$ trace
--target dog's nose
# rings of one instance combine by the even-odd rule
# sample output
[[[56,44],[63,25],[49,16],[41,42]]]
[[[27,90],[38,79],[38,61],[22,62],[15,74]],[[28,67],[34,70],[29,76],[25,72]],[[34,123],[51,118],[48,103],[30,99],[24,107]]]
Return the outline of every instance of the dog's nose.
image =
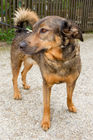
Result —
[[[21,49],[24,49],[27,45],[27,43],[25,42],[20,42],[20,44],[19,44]]]

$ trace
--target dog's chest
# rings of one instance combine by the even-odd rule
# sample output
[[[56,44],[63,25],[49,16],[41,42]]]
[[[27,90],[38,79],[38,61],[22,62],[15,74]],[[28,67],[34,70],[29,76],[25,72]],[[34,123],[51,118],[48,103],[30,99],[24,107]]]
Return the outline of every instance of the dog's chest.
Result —
[[[79,75],[80,74],[77,70],[75,73],[67,75],[68,76],[60,76],[57,74],[53,73],[47,74],[48,73],[43,73],[43,75],[44,79],[49,86],[52,86],[54,84],[65,83],[63,82],[69,83],[73,83],[73,81],[75,81]]]
[[[66,82],[74,76],[72,75],[76,75],[73,77],[76,78],[80,73],[81,69],[81,65],[80,56],[78,56],[70,60],[64,62],[60,61],[59,62],[53,61],[46,60],[48,61],[44,63],[43,62],[43,67],[41,67],[41,69],[44,79],[51,85],[55,83],[55,84],[59,83]]]

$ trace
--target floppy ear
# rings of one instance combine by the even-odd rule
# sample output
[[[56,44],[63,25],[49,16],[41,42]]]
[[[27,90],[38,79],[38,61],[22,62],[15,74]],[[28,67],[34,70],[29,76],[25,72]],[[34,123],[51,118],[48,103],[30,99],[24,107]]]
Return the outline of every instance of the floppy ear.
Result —
[[[72,33],[72,37],[80,40],[81,41],[83,41],[83,38],[81,29],[77,26],[72,25],[71,29],[70,29]]]
[[[67,22],[62,22],[62,26],[63,24],[65,25],[61,27],[64,27],[60,29],[63,29],[61,30],[64,35],[70,38],[79,39],[81,41],[83,41],[82,31],[81,30],[78,26],[78,25],[75,24],[69,21]]]

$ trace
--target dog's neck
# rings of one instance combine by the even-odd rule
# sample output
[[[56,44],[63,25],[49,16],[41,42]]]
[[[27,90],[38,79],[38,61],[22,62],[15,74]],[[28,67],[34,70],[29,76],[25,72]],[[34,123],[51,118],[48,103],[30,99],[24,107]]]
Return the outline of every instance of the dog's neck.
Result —
[[[51,60],[62,60],[63,59],[62,56],[62,49],[60,47],[57,47],[53,48],[44,53],[47,58]]]
[[[44,53],[45,57],[47,57],[49,60],[54,61],[54,60],[57,61],[65,61],[72,58],[76,55],[76,51],[75,47],[77,46],[75,41],[71,40],[67,42],[66,43],[61,45],[61,46],[53,48]]]

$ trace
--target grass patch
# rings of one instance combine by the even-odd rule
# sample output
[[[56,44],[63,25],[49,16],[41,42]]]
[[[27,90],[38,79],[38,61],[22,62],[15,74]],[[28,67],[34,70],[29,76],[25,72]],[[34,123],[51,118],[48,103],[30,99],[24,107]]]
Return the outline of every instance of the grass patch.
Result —
[[[0,30],[0,41],[5,41],[9,44],[10,44],[15,36],[15,29],[10,29],[6,31],[4,31]]]

